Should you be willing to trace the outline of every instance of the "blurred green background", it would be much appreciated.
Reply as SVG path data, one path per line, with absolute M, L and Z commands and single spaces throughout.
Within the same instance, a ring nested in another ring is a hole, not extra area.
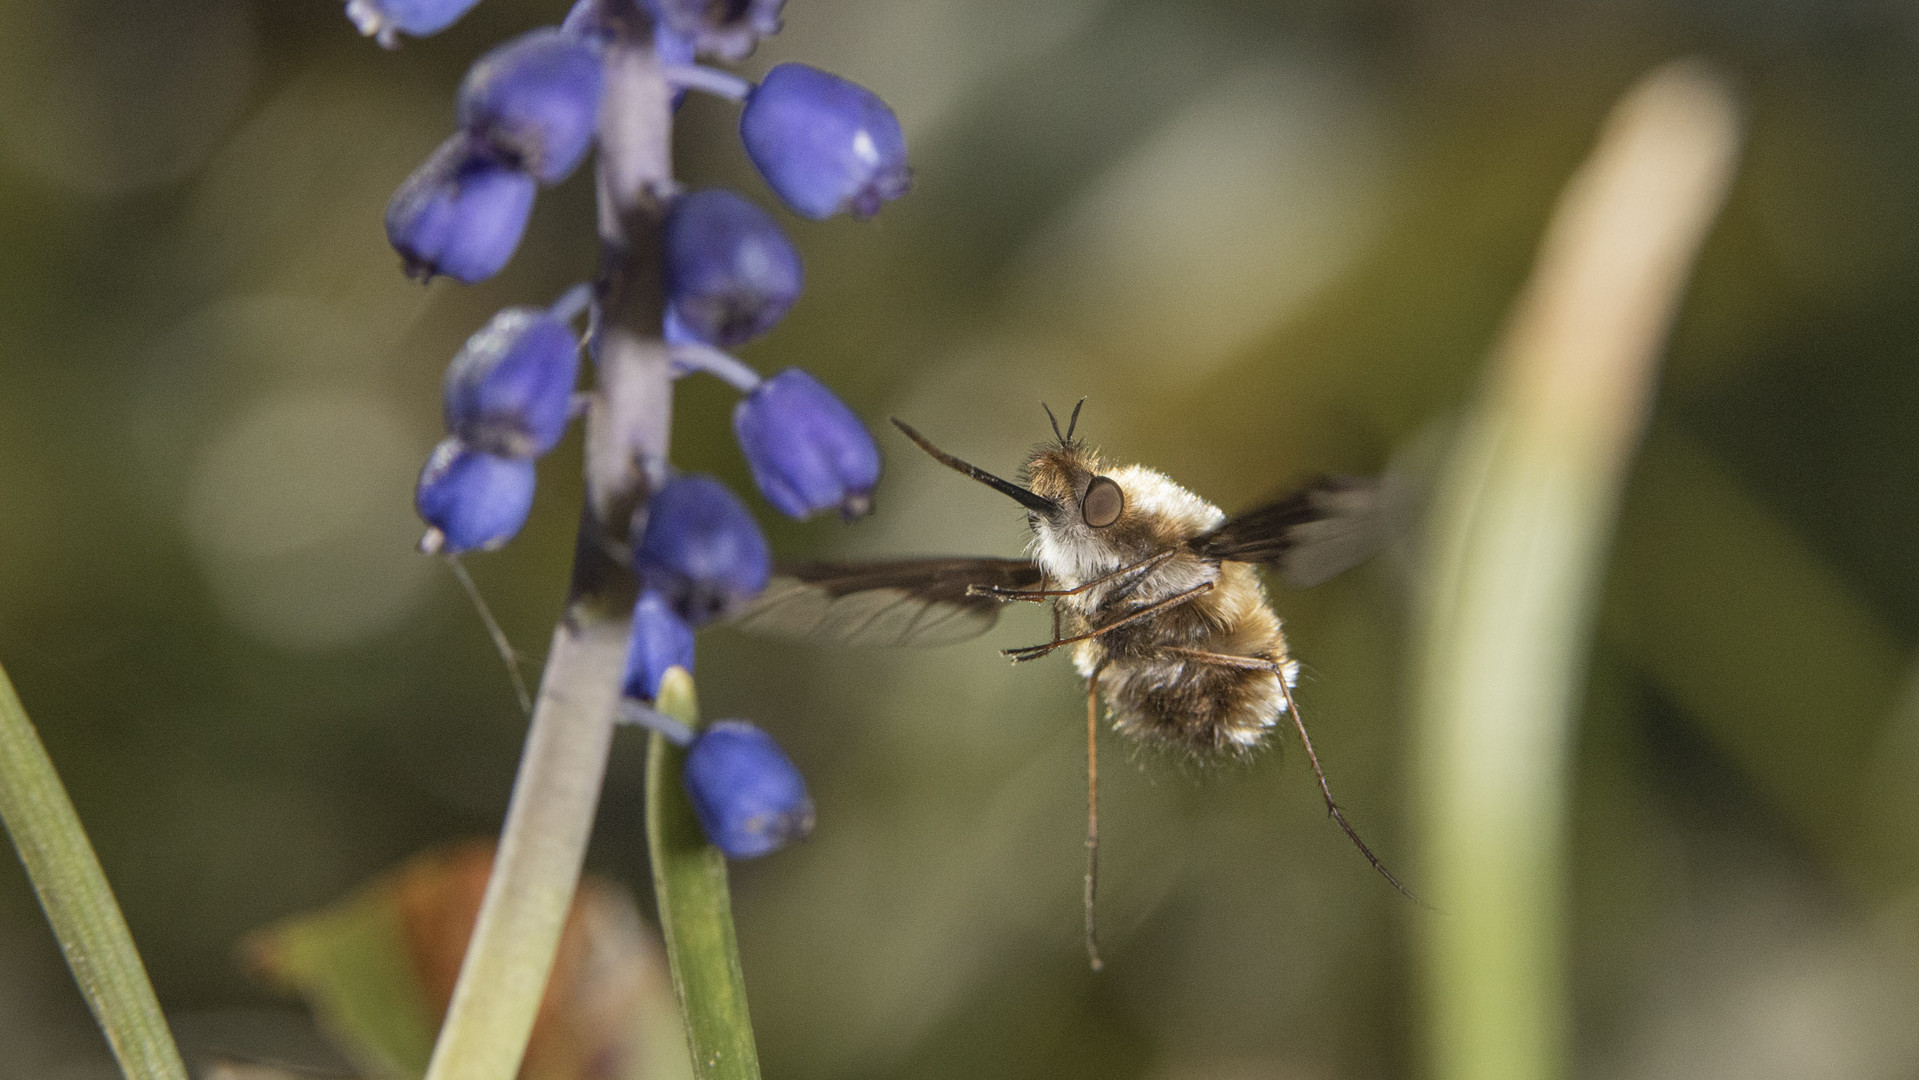
M 1320 471 L 1378 469 L 1467 401 L 1556 194 L 1615 95 L 1657 61 L 1700 52 L 1731 73 L 1748 105 L 1748 155 L 1679 321 L 1648 445 L 1627 496 L 1578 745 L 1571 912 L 1577 1075 L 1593 1077 L 1911 1077 L 1919 1060 L 1919 690 L 1909 662 L 1919 606 L 1919 10 L 1901 2 L 1791 0 L 791 0 L 786 30 L 747 66 L 804 58 L 879 90 L 906 124 L 917 187 L 870 224 L 793 222 L 810 289 L 786 325 L 745 353 L 760 368 L 809 367 L 876 425 L 899 414 L 952 452 L 1004 473 L 1046 432 L 1039 403 L 1089 398 L 1080 429 L 1116 459 L 1147 461 L 1230 510 Z M 243 931 L 328 900 L 425 845 L 497 829 L 524 728 L 497 657 L 447 571 L 413 552 L 412 479 L 439 432 L 437 386 L 444 363 L 494 309 L 551 299 L 595 265 L 587 176 L 543 194 L 528 241 L 506 273 L 477 288 L 406 283 L 379 227 L 387 195 L 452 125 L 452 88 L 485 47 L 564 13 L 561 1 L 488 0 L 450 32 L 387 55 L 354 34 L 335 4 L 184 0 L 0 2 L 0 655 L 63 772 L 166 1004 L 184 1029 L 297 1044 L 297 1007 L 246 978 L 233 955 Z M 994 1077 L 1232 1080 L 1420 1076 L 1409 940 L 1425 913 L 1392 894 L 1328 823 L 1297 752 L 1204 768 L 1108 744 L 1103 789 L 1105 974 L 1087 973 L 1078 933 L 1084 786 L 1078 684 L 1063 661 L 1011 668 L 995 649 L 1042 639 L 1044 614 L 1026 610 L 977 643 L 922 653 L 831 651 L 708 632 L 698 673 L 708 714 L 751 716 L 781 737 L 810 779 L 822 824 L 809 846 L 734 870 L 740 934 L 766 1072 L 779 1078 Z M 1404 717 L 1406 563 L 1388 558 L 1310 593 L 1275 593 L 1304 673 L 1301 702 L 1348 813 L 1417 889 Z M 1019 552 L 1020 512 L 881 433 L 889 469 L 869 521 L 766 524 L 788 557 Z M 113 1072 L 15 862 L 0 858 L 0 1078 L 108 1077 Z M 547 461 L 533 524 L 510 549 L 469 562 L 515 643 L 538 653 L 561 601 L 579 492 L 576 439 Z M 645 892 L 638 737 L 618 741 L 590 865 Z M 681 175 L 765 196 L 733 139 L 733 107 L 696 99 L 680 114 Z M 675 460 L 743 483 L 724 387 L 693 380 L 680 395 Z

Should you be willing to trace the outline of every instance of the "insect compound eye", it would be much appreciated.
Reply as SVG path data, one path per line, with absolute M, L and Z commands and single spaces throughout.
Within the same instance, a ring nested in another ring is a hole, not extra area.
M 1082 518 L 1089 527 L 1104 528 L 1110 526 L 1120 517 L 1124 507 L 1124 498 L 1122 490 L 1116 481 L 1104 476 L 1092 478 L 1081 501 Z

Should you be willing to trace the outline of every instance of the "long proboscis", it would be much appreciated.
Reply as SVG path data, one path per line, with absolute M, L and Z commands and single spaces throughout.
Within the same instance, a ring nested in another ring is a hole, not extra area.
M 1056 513 L 1061 507 L 1054 501 L 992 474 L 939 449 L 913 428 L 897 418 L 892 418 L 892 422 L 913 442 L 939 462 L 1014 499 L 1032 511 L 1049 514 Z

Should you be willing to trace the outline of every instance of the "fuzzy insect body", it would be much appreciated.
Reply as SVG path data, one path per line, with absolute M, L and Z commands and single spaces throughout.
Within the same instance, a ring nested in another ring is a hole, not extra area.
M 1102 472 L 1098 454 L 1064 439 L 1034 452 L 1024 471 L 1032 491 L 1061 505 L 1060 514 L 1032 514 L 1032 556 L 1053 591 L 1063 631 L 1080 640 L 1072 646 L 1075 667 L 1106 703 L 1115 731 L 1146 743 L 1183 749 L 1204 756 L 1251 751 L 1260 745 L 1287 707 L 1287 692 L 1298 673 L 1255 567 L 1201 555 L 1191 543 L 1225 523 L 1225 513 L 1155 470 L 1135 464 Z M 1099 528 L 1090 524 L 1080 502 L 1097 477 L 1108 478 L 1120 496 L 1118 516 Z

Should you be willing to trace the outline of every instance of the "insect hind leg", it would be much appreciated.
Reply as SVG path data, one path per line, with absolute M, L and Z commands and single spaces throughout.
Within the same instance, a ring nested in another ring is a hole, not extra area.
M 1317 755 L 1292 692 L 1290 677 L 1297 668 L 1261 658 L 1231 655 L 1181 648 L 1170 648 L 1165 651 L 1189 660 L 1245 670 L 1265 670 L 1274 672 L 1288 712 L 1301 741 L 1329 814 L 1372 867 L 1398 892 L 1416 904 L 1430 910 L 1430 906 L 1402 883 L 1370 848 L 1347 819 L 1331 792 L 1329 782 Z
M 1087 682 L 1087 751 L 1088 773 L 1088 813 L 1086 838 L 1087 858 L 1084 886 L 1084 941 L 1091 970 L 1100 971 L 1103 967 L 1098 944 L 1095 909 L 1098 879 L 1098 779 L 1097 756 L 1097 710 L 1099 677 L 1105 665 L 1102 661 L 1089 676 Z

